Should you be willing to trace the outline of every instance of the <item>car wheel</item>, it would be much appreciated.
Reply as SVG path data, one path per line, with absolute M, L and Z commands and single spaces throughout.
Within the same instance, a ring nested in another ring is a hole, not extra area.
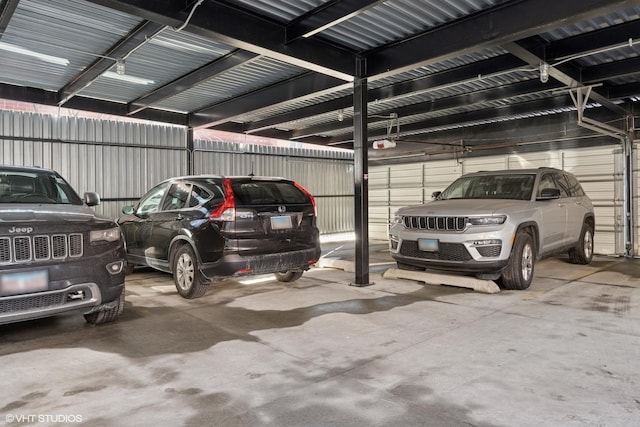
M 90 313 L 84 315 L 86 322 L 92 325 L 100 325 L 106 323 L 115 321 L 119 317 L 123 311 L 125 302 L 125 294 L 124 287 L 120 295 L 115 301 L 115 306 L 111 303 L 104 304 L 95 308 L 99 311 L 97 311 Z M 100 309 L 104 307 L 108 305 L 107 304 L 111 307 L 104 309 Z
M 173 264 L 172 268 L 175 286 L 179 294 L 186 299 L 191 299 L 200 297 L 204 295 L 207 289 L 207 285 L 203 283 L 198 271 L 198 262 L 193 251 L 189 245 L 185 244 L 178 249 L 173 259 Z
M 582 227 L 580 238 L 576 247 L 570 249 L 568 253 L 570 261 L 575 264 L 590 264 L 592 260 L 593 255 L 594 239 L 593 228 L 590 224 L 584 223 Z
M 126 276 L 133 274 L 134 270 L 134 265 L 128 262 L 125 262 L 124 271 Z
M 502 274 L 500 282 L 505 289 L 516 290 L 520 290 L 527 289 L 531 284 L 534 272 L 535 257 L 534 252 L 533 240 L 530 234 L 526 232 L 518 232 L 516 236 L 514 244 L 510 258 L 506 267 Z
M 288 271 L 284 272 L 279 272 L 275 273 L 275 276 L 278 281 L 283 282 L 290 282 L 294 281 L 298 279 L 302 276 L 303 272 L 304 271 Z

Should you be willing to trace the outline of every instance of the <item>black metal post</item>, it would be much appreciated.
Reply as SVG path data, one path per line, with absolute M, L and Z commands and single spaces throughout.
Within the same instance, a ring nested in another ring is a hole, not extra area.
M 354 182 L 355 208 L 355 235 L 356 239 L 355 248 L 355 286 L 369 286 L 369 255 L 368 222 L 368 179 L 367 108 L 367 86 L 366 71 L 366 59 L 357 59 L 357 74 L 354 84 Z

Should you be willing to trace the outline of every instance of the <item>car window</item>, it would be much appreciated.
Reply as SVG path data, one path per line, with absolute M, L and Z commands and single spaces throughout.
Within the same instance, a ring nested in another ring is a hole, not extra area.
M 569 194 L 573 197 L 583 196 L 585 195 L 584 191 L 582 187 L 576 178 L 572 175 L 566 174 L 565 177 L 567 180 L 569 184 Z
M 44 170 L 40 172 L 6 171 L 0 171 L 0 203 L 6 203 L 71 204 L 81 205 L 83 203 L 77 194 L 63 178 Z
M 183 183 L 175 183 L 170 186 L 166 196 L 163 201 L 161 209 L 162 211 L 182 209 L 186 206 L 187 200 L 191 191 L 191 184 Z
M 308 197 L 292 183 L 280 181 L 232 181 L 232 189 L 237 202 L 241 205 L 285 204 L 304 204 L 310 202 Z
M 136 213 L 142 214 L 154 212 L 158 211 L 159 206 L 168 184 L 164 183 L 159 185 L 155 187 L 147 193 L 140 202 Z
M 201 187 L 197 185 L 193 185 L 191 191 L 189 202 L 189 207 L 195 207 L 201 205 L 205 203 L 213 197 L 208 191 Z
M 540 179 L 540 182 L 538 187 L 537 196 L 541 196 L 542 190 L 547 189 L 553 188 L 557 188 L 556 184 L 551 173 L 547 173 L 549 174 L 543 174 Z

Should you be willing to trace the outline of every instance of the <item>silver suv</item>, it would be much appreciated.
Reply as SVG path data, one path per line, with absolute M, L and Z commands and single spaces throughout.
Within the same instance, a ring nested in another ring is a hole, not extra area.
M 399 267 L 405 269 L 422 269 L 429 268 L 475 274 L 479 278 L 495 280 L 505 289 L 527 289 L 533 278 L 535 261 L 542 257 L 567 251 L 571 262 L 578 264 L 590 264 L 593 253 L 595 219 L 591 200 L 587 197 L 577 179 L 567 171 L 549 168 L 470 173 L 461 177 L 442 192 L 435 192 L 430 203 L 402 208 L 397 211 L 390 229 L 390 250 Z

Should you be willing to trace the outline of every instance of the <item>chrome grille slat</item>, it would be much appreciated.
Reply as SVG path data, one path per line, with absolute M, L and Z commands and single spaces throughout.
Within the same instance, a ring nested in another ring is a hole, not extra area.
M 21 263 L 33 261 L 40 262 L 52 259 L 65 260 L 63 259 L 81 257 L 83 254 L 83 236 L 80 232 L 67 235 L 63 234 L 50 235 L 22 236 L 0 237 L 0 264 L 17 263 Z
M 424 230 L 453 231 L 463 231 L 466 227 L 468 221 L 467 217 L 459 217 L 455 216 L 451 217 L 431 216 L 405 216 L 403 219 L 404 226 L 409 229 Z

